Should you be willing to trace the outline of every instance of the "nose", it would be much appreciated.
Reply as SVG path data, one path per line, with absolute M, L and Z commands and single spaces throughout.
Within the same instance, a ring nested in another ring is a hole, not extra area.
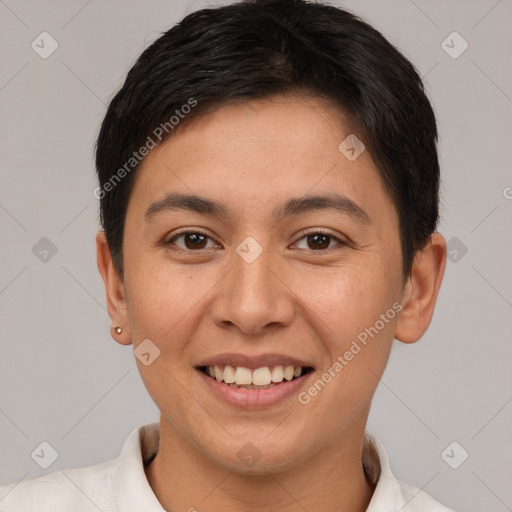
M 273 261 L 270 251 L 265 251 L 255 260 L 249 263 L 237 254 L 234 255 L 234 262 L 231 269 L 219 284 L 219 291 L 213 302 L 211 311 L 213 320 L 216 325 L 223 329 L 236 327 L 245 334 L 262 335 L 270 331 L 290 325 L 294 315 L 293 294 L 288 284 L 279 271 L 279 266 Z

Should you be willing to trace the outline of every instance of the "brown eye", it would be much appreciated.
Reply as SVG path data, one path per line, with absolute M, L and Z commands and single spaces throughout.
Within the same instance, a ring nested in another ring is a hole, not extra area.
M 206 234 L 199 232 L 183 232 L 176 235 L 166 242 L 166 244 L 170 244 L 177 245 L 179 248 L 192 251 L 197 250 L 208 248 L 206 246 L 207 242 L 210 238 Z M 178 240 L 182 238 L 185 246 L 181 246 L 175 242 Z
M 343 241 L 331 234 L 318 231 L 304 235 L 300 240 L 306 240 L 306 247 L 299 247 L 299 244 L 296 244 L 296 247 L 303 249 L 314 251 L 318 251 L 330 249 L 333 247 L 330 243 L 334 241 L 338 243 L 333 245 L 343 246 L 346 245 Z
M 307 236 L 308 242 L 309 247 L 314 250 L 321 249 L 325 249 L 329 248 L 330 242 L 330 236 L 323 234 L 316 234 Z

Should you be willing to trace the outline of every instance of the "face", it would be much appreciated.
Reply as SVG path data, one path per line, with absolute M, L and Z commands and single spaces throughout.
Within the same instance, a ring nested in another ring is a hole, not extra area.
M 287 96 L 227 106 L 199 118 L 149 154 L 141 165 L 128 205 L 124 238 L 124 325 L 129 329 L 135 350 L 146 339 L 161 352 L 148 366 L 136 359 L 144 384 L 159 409 L 165 429 L 212 461 L 233 471 L 262 472 L 293 466 L 363 432 L 372 396 L 387 362 L 404 290 L 397 213 L 367 150 L 352 161 L 338 147 L 350 133 L 339 111 L 320 100 Z M 237 388 L 216 379 L 232 380 L 234 373 L 238 383 L 249 375 L 255 389 Z M 263 456 L 255 469 L 250 469 L 244 457 L 252 451 Z M 337 197 L 339 201 L 309 200 L 313 196 Z M 300 377 L 288 381 L 290 365 Z M 178 195 L 195 196 L 203 200 L 180 199 Z M 279 382 L 265 386 L 272 377 Z

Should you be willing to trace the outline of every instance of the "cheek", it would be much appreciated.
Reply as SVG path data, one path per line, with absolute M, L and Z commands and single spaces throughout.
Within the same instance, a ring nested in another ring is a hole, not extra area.
M 178 331 L 181 324 L 186 324 L 188 317 L 207 290 L 213 286 L 203 279 L 193 275 L 193 268 L 185 266 L 180 267 L 173 265 L 167 261 L 145 261 L 141 258 L 133 265 L 127 266 L 126 281 L 129 285 L 128 290 L 128 310 L 134 341 L 143 337 L 153 337 L 160 340 L 174 338 L 173 332 Z
M 187 364 L 186 349 L 193 327 L 204 313 L 200 311 L 201 298 L 204 294 L 207 285 L 192 276 L 191 268 L 173 266 L 168 262 L 145 261 L 141 259 L 126 266 L 126 281 L 129 285 L 128 290 L 128 310 L 134 350 L 145 340 L 149 339 L 158 349 L 156 358 L 147 366 L 137 358 L 136 363 L 145 386 L 160 411 L 172 412 L 172 418 L 167 419 L 173 424 L 173 418 L 186 418 L 189 414 L 189 408 L 193 408 L 189 401 L 185 383 L 189 381 L 192 368 Z
M 394 291 L 395 286 L 388 279 L 389 274 L 384 271 L 382 264 L 367 264 L 355 261 L 331 270 L 320 269 L 316 272 L 312 271 L 302 275 L 296 274 L 293 278 L 293 290 L 305 307 L 319 321 L 326 327 L 337 340 L 342 340 L 355 334 L 366 327 L 373 324 L 393 303 Z
M 366 396 L 370 399 L 387 362 L 393 340 L 394 330 L 398 314 L 393 307 L 397 299 L 395 282 L 381 265 L 370 265 L 350 264 L 338 269 L 334 275 L 326 276 L 318 275 L 295 281 L 297 293 L 304 305 L 304 311 L 308 314 L 314 331 L 313 335 L 317 340 L 317 347 L 324 355 L 321 373 L 329 372 L 325 377 L 330 391 L 324 394 L 325 398 L 341 405 L 350 403 L 351 397 Z

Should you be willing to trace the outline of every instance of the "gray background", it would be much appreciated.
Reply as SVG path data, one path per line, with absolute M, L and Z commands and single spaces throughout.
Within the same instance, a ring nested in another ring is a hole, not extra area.
M 59 470 L 94 464 L 117 456 L 129 432 L 138 425 L 158 420 L 158 412 L 140 380 L 131 347 L 121 347 L 110 338 L 103 284 L 96 267 L 94 235 L 98 229 L 98 203 L 91 193 L 96 186 L 93 162 L 93 146 L 106 106 L 141 50 L 188 12 L 208 5 L 202 1 L 0 1 L 0 35 L 3 53 L 0 74 L 1 141 L 0 242 L 0 484 Z M 403 51 L 423 75 L 439 120 L 442 175 L 442 221 L 439 229 L 449 242 L 454 261 L 449 261 L 433 321 L 423 340 L 411 346 L 395 342 L 391 359 L 375 397 L 368 428 L 385 443 L 396 476 L 424 490 L 459 511 L 512 511 L 512 403 L 512 285 L 511 251 L 512 183 L 511 166 L 512 56 L 511 0 L 450 1 L 360 0 L 332 4 L 346 6 L 369 21 Z M 37 466 L 30 454 L 45 440 L 57 450 L 59 456 L 47 470 Z M 42 31 L 48 31 L 60 46 L 48 59 L 42 59 L 30 46 Z M 440 43 L 457 30 L 470 46 L 459 58 L 450 58 Z M 58 252 L 42 261 L 33 248 L 43 236 L 51 240 Z M 453 440 L 460 444 L 448 452 L 451 464 L 460 462 L 464 448 L 470 457 L 455 470 L 440 455 Z

